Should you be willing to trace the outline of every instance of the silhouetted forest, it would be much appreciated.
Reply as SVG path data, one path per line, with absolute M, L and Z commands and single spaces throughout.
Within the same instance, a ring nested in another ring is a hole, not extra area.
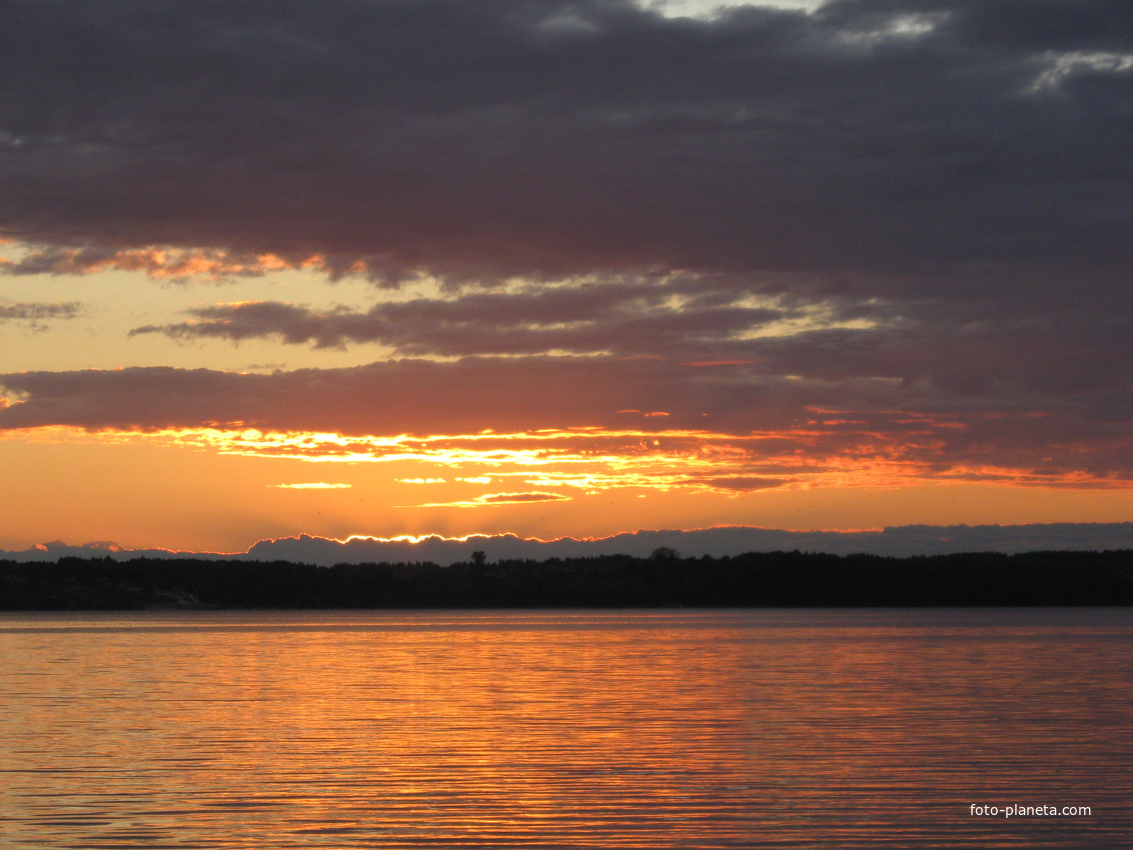
M 487 562 L 482 552 L 470 553 L 470 560 L 444 567 L 431 563 L 340 564 L 329 568 L 289 562 L 141 558 L 130 560 L 63 558 L 56 562 L 22 563 L 0 560 L 0 610 L 103 610 L 159 608 L 308 608 L 757 607 L 968 606 L 1133 606 L 1133 551 L 1037 552 L 1013 555 L 986 553 L 900 558 L 861 555 L 841 556 L 797 552 L 750 553 L 733 557 L 683 558 L 670 550 L 659 550 L 650 557 L 606 556 L 588 558 Z

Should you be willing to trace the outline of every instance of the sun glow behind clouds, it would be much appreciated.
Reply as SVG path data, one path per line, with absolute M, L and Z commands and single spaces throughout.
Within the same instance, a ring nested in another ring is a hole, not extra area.
M 561 534 L 732 521 L 837 526 L 813 506 L 839 492 L 869 527 L 903 522 L 1056 520 L 1029 499 L 1080 505 L 1133 493 L 1128 164 L 1133 28 L 1104 3 L 1031 3 L 677 0 L 455 4 L 446 1 L 351 6 L 275 13 L 266 5 L 106 5 L 93 21 L 84 4 L 25 4 L 26 23 L 45 37 L 11 42 L 18 77 L 0 78 L 0 96 L 13 118 L 0 133 L 0 216 L 0 262 L 0 470 L 20 488 L 0 533 L 116 538 L 141 543 L 278 534 L 515 529 L 538 514 Z M 913 513 L 904 493 L 981 487 L 1028 509 Z M 240 32 L 219 46 L 183 32 Z M 114 63 L 74 63 L 94 46 Z M 67 120 L 36 121 L 45 102 Z
M 280 489 L 314 490 L 327 489 L 349 489 L 354 485 L 343 483 L 335 483 L 313 482 L 311 483 L 277 484 L 270 486 Z
M 622 436 L 581 435 L 590 443 L 549 442 L 547 433 L 524 447 L 533 452 L 522 465 L 501 459 L 483 435 L 418 438 L 417 445 L 364 447 L 365 439 L 334 435 L 334 482 L 351 484 L 348 488 L 279 488 L 278 483 L 327 481 L 297 472 L 320 447 L 310 434 L 257 434 L 247 431 L 89 431 L 59 427 L 0 434 L 0 463 L 13 481 L 21 481 L 21 499 L 6 505 L 11 532 L 0 539 L 0 548 L 21 549 L 42 541 L 113 539 L 125 547 L 241 552 L 257 539 L 306 533 L 343 540 L 352 535 L 463 535 L 508 532 L 551 539 L 568 526 L 575 536 L 616 534 L 626 529 L 704 526 L 725 523 L 796 529 L 854 529 L 927 522 L 958 524 L 1123 520 L 1129 512 L 1129 485 L 1084 474 L 1035 473 L 990 465 L 936 469 L 930 457 L 892 457 L 856 451 L 853 441 L 816 459 L 784 434 L 757 434 L 746 440 L 703 432 L 704 442 L 672 432 L 619 432 Z M 811 431 L 862 428 L 844 424 L 811 427 Z M 73 518 L 61 535 L 58 516 Z M 556 452 L 535 455 L 550 445 Z M 596 451 L 595 438 L 608 444 Z
M 707 492 L 736 496 L 757 491 L 838 487 L 895 487 L 928 482 L 966 482 L 1064 488 L 1126 488 L 1129 481 L 1082 470 L 1015 468 L 1002 463 L 962 461 L 947 466 L 938 454 L 942 443 L 951 437 L 964 438 L 972 424 L 945 416 L 889 411 L 884 414 L 814 409 L 812 418 L 794 428 L 733 434 L 691 429 L 636 430 L 586 427 L 507 433 L 375 436 L 217 428 L 87 431 L 59 426 L 8 433 L 37 442 L 85 442 L 189 449 L 224 456 L 366 466 L 375 464 L 422 470 L 419 475 L 394 476 L 390 481 L 446 494 L 410 507 L 476 506 L 568 498 L 552 492 L 469 492 L 506 482 L 527 487 L 558 488 L 591 494 L 615 490 Z M 270 484 L 272 488 L 295 490 L 346 490 L 350 483 L 302 482 Z

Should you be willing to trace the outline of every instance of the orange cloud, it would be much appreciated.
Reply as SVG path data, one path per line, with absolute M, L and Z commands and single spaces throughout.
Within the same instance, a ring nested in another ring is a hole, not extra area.
M 519 493 L 496 493 L 483 495 L 470 500 L 462 500 L 419 504 L 399 507 L 412 508 L 436 508 L 449 507 L 466 508 L 544 502 L 570 501 L 570 497 L 559 494 L 540 492 L 523 492 Z
M 364 259 L 354 259 L 344 262 L 323 254 L 306 254 L 286 256 L 268 252 L 235 251 L 222 248 L 200 248 L 156 245 L 136 248 L 109 248 L 90 245 L 78 247 L 52 245 L 28 247 L 23 256 L 15 260 L 0 259 L 0 272 L 16 276 L 42 274 L 65 275 L 84 275 L 107 271 L 139 272 L 157 280 L 185 280 L 218 281 L 236 278 L 258 277 L 279 271 L 303 269 L 325 273 L 333 278 L 352 276 L 380 277 L 383 273 L 372 268 Z
M 401 484 L 478 486 L 515 479 L 533 487 L 593 492 L 628 488 L 659 491 L 684 490 L 738 495 L 759 490 L 821 487 L 892 487 L 921 482 L 979 482 L 1021 486 L 1112 489 L 1133 487 L 1133 478 L 1105 471 L 969 462 L 943 463 L 936 452 L 937 433 L 954 431 L 954 421 L 896 413 L 917 424 L 913 442 L 906 431 L 899 438 L 851 425 L 852 420 L 830 418 L 812 421 L 807 427 L 742 435 L 692 430 L 647 431 L 580 428 L 529 432 L 417 436 L 350 436 L 326 432 L 281 432 L 246 429 L 203 428 L 142 431 L 84 431 L 68 428 L 47 428 L 9 432 L 13 436 L 44 442 L 82 441 L 207 449 L 221 455 L 321 463 L 417 465 L 431 474 L 396 479 Z M 418 506 L 465 506 L 565 499 L 570 497 L 541 491 L 498 493 L 451 501 L 426 503 Z M 282 489 L 332 489 L 351 485 L 319 483 L 277 484 Z M 435 474 L 444 468 L 459 473 L 450 479 Z

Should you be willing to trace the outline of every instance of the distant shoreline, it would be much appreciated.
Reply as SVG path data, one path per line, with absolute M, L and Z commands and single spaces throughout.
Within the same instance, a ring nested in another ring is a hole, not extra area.
M 1010 555 L 991 552 L 907 557 L 817 554 L 797 551 L 753 552 L 731 557 L 681 557 L 671 550 L 660 549 L 647 558 L 619 555 L 559 559 L 487 561 L 478 551 L 471 560 L 444 567 L 432 562 L 348 564 L 325 567 L 286 561 L 159 559 L 61 558 L 53 562 L 0 561 L 0 611 L 302 609 L 669 608 L 920 607 L 1044 607 L 1133 606 L 1133 550 L 1032 552 Z

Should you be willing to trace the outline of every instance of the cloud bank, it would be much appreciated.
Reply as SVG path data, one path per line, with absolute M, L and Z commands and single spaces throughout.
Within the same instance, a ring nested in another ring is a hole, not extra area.
M 1133 16 L 1125 3 L 1040 0 L 843 0 L 806 12 L 743 6 L 707 20 L 670 19 L 620 0 L 341 2 L 329 10 L 300 2 L 150 3 L 112 0 L 81 3 L 6 3 L 1 19 L 0 217 L 6 233 L 38 248 L 8 270 L 20 274 L 142 260 L 114 253 L 163 246 L 224 252 L 247 271 L 261 255 L 292 266 L 314 261 L 333 275 L 358 270 L 389 281 L 424 270 L 458 277 L 549 276 L 632 269 L 916 272 L 1022 266 L 1104 282 L 1127 272 L 1129 126 L 1125 110 L 1133 80 Z M 892 293 L 975 291 L 978 274 L 944 281 L 916 276 L 869 283 Z M 1002 279 L 1016 294 L 1049 295 L 1025 279 Z
M 1050 550 L 1079 551 L 1133 549 L 1133 523 L 1083 524 L 1067 523 L 1005 526 L 906 526 L 859 532 L 788 531 L 748 527 L 732 527 L 691 530 L 644 530 L 596 539 L 565 538 L 549 541 L 521 538 L 514 535 L 473 536 L 455 539 L 435 536 L 412 540 L 358 537 L 343 541 L 305 535 L 260 541 L 244 553 L 217 554 L 123 549 L 107 542 L 70 546 L 58 541 L 20 552 L 0 552 L 0 558 L 21 561 L 53 561 L 63 557 L 110 557 L 114 559 L 184 557 L 228 558 L 265 561 L 282 560 L 328 566 L 338 563 L 397 562 L 431 562 L 445 564 L 469 560 L 473 551 L 484 551 L 489 560 L 569 558 L 616 554 L 646 557 L 659 547 L 672 548 L 684 556 L 732 556 L 752 551 L 807 551 L 842 555 L 864 553 L 896 557 L 990 551 L 1009 553 Z

